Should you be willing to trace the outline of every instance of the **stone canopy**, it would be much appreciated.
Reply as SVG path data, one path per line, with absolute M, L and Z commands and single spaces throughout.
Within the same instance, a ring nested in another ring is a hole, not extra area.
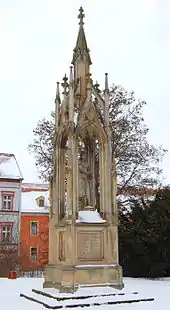
M 94 84 L 90 72 L 91 59 L 84 30 L 84 12 L 81 6 L 79 16 L 79 30 L 75 48 L 73 52 L 72 65 L 70 69 L 69 80 L 65 74 L 61 85 L 63 97 L 61 101 L 60 94 L 60 86 L 58 82 L 55 103 L 55 130 L 53 160 L 53 175 L 51 181 L 51 204 L 50 227 L 49 258 L 49 264 L 46 270 L 44 287 L 56 287 L 62 291 L 75 290 L 79 284 L 108 284 L 118 287 L 122 287 L 122 271 L 118 263 L 117 211 L 116 196 L 116 174 L 114 154 L 112 154 L 111 135 L 109 121 L 109 109 L 110 99 L 108 83 L 108 74 L 105 74 L 105 88 L 102 96 L 98 83 Z

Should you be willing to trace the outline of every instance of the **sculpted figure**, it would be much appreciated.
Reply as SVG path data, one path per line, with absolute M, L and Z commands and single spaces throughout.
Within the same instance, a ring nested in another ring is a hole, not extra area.
M 89 205 L 91 200 L 91 185 L 92 173 L 88 164 L 87 154 L 84 152 L 80 155 L 79 166 L 79 198 L 81 209 L 84 207 Z

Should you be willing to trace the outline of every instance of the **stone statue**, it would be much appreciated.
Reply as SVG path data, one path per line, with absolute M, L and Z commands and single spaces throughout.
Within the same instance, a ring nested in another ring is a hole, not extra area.
M 87 155 L 84 151 L 81 155 L 80 153 L 79 168 L 79 197 L 80 207 L 81 209 L 84 207 L 89 205 L 91 201 L 91 187 L 92 173 L 88 164 L 87 157 Z

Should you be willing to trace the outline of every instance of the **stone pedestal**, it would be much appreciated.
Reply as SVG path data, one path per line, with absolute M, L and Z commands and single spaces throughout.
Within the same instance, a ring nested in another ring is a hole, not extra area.
M 107 223 L 91 224 L 87 223 L 83 224 L 79 222 L 74 225 L 67 225 L 62 227 L 58 227 L 55 236 L 56 240 L 51 241 L 57 245 L 56 252 L 51 253 L 51 262 L 54 263 L 48 265 L 45 271 L 45 278 L 44 287 L 54 287 L 58 289 L 62 292 L 74 292 L 79 285 L 103 285 L 112 286 L 119 289 L 123 288 L 122 269 L 117 263 L 117 227 L 115 226 L 110 227 Z
M 79 285 L 94 286 L 110 286 L 114 288 L 123 289 L 122 270 L 121 266 L 117 265 L 76 265 L 78 266 L 49 265 L 46 270 L 46 274 L 45 281 L 43 285 L 44 288 L 55 288 L 62 292 L 72 293 L 76 291 Z

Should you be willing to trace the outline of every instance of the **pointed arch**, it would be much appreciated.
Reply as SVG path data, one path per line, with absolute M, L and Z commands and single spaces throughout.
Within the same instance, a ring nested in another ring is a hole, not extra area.
M 66 198 L 65 191 L 66 193 L 66 182 L 65 184 L 66 176 L 66 165 L 67 145 L 68 137 L 67 132 L 67 128 L 65 124 L 62 125 L 64 126 L 61 126 L 59 131 L 57 135 L 57 149 L 56 149 L 58 165 L 57 163 L 57 172 L 56 178 L 57 176 L 58 192 L 58 214 L 59 222 L 65 216 L 65 212 Z
M 107 141 L 107 135 L 100 119 L 99 114 L 96 110 L 96 109 L 92 101 L 86 100 L 85 101 L 81 109 L 80 110 L 77 121 L 77 131 L 87 130 L 87 128 L 89 132 L 92 128 L 96 132 L 99 139 L 100 139 L 101 143 L 106 143 Z
M 82 136 L 86 137 L 89 136 L 89 139 L 94 139 L 95 136 L 97 140 L 98 138 L 99 146 L 99 177 L 100 199 L 100 211 L 103 215 L 107 212 L 106 209 L 106 189 L 109 193 L 109 190 L 105 188 L 107 188 L 107 185 L 110 189 L 110 182 L 108 179 L 108 159 L 107 161 L 109 149 L 108 147 L 109 143 L 108 136 L 100 119 L 97 111 L 92 101 L 88 102 L 86 101 L 82 107 L 79 113 L 76 131 L 77 131 L 77 136 Z M 111 193 L 111 188 L 110 191 Z

